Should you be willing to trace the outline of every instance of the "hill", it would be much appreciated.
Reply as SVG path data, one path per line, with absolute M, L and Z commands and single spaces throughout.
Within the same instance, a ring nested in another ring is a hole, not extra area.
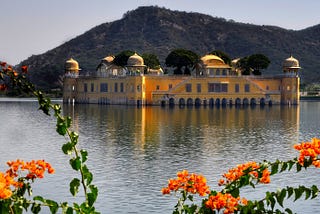
M 148 7 L 140 7 L 123 15 L 122 19 L 112 22 L 102 24 L 97 26 L 69 41 L 41 55 L 34 55 L 23 61 L 21 65 L 29 65 L 31 80 L 42 88 L 59 88 L 60 78 L 64 71 L 64 63 L 68 58 L 72 57 L 78 61 L 82 70 L 94 70 L 102 58 L 111 54 L 115 55 L 124 50 L 133 50 L 140 54 L 147 53 L 152 53 L 158 56 L 162 65 L 170 51 L 176 48 L 188 49 L 202 55 L 214 50 L 220 50 L 227 53 L 232 58 L 242 57 L 257 53 L 262 53 L 272 61 L 266 73 L 281 72 L 281 65 L 283 60 L 289 57 L 291 53 L 299 60 L 302 67 L 301 76 L 302 82 L 307 83 L 320 81 L 320 74 L 317 70 L 318 62 L 320 55 L 320 24 L 300 31 L 289 30 L 273 26 L 263 26 L 240 23 L 203 14 L 168 10 L 164 8 L 150 6 Z

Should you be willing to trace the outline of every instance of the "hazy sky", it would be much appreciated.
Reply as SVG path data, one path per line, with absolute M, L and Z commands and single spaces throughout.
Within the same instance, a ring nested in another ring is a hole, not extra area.
M 155 5 L 174 10 L 204 13 L 212 16 L 221 17 L 239 22 L 263 25 L 274 25 L 288 29 L 300 30 L 320 23 L 320 0 L 219 0 L 139 0 L 115 0 L 111 1 L 107 0 L 0 0 L 0 61 L 6 61 L 12 64 L 16 64 L 32 55 L 40 54 L 54 48 L 99 24 L 116 20 L 121 19 L 123 14 L 129 10 L 133 10 L 140 6 L 148 6 Z

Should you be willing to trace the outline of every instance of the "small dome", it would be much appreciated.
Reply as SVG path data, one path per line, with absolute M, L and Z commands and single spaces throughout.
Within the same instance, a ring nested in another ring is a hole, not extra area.
M 77 61 L 71 58 L 65 62 L 65 71 L 68 72 L 79 72 L 79 65 Z
M 223 60 L 219 57 L 215 55 L 211 54 L 207 55 L 206 55 L 201 58 L 202 62 L 206 65 L 210 65 L 225 64 Z
M 109 63 L 113 62 L 114 58 L 116 57 L 113 56 L 106 56 L 105 59 L 104 57 L 102 61 Z
M 283 69 L 284 71 L 293 70 L 300 69 L 301 67 L 299 65 L 299 61 L 293 57 L 291 55 L 290 57 L 284 60 L 283 65 Z
M 135 54 L 129 57 L 127 63 L 128 66 L 144 66 L 144 62 L 143 58 L 136 53 Z

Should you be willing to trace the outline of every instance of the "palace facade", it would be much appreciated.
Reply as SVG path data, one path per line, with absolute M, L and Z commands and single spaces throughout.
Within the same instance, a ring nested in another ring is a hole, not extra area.
M 193 75 L 180 75 L 164 74 L 161 69 L 153 70 L 146 68 L 143 58 L 136 54 L 130 56 L 125 67 L 120 67 L 113 64 L 114 56 L 108 56 L 102 60 L 94 72 L 84 72 L 80 70 L 78 62 L 73 59 L 67 60 L 65 64 L 65 70 L 63 92 L 63 101 L 67 103 L 90 103 L 124 105 L 168 105 L 172 106 L 177 105 L 199 106 L 204 105 L 256 105 L 289 104 L 295 105 L 299 104 L 299 82 L 298 71 L 300 68 L 299 61 L 291 56 L 284 60 L 282 70 L 283 72 L 277 75 L 268 76 L 262 75 L 241 75 L 241 71 L 225 63 L 220 57 L 213 55 L 207 55 L 201 58 L 201 64 Z

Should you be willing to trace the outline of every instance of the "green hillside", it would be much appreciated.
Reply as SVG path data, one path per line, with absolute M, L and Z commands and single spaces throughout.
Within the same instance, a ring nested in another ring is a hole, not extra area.
M 29 66 L 32 81 L 42 88 L 58 88 L 61 84 L 61 77 L 64 71 L 64 63 L 68 58 L 72 57 L 78 61 L 82 70 L 89 71 L 94 70 L 102 58 L 111 54 L 115 55 L 124 50 L 133 50 L 140 54 L 147 53 L 152 53 L 158 56 L 163 66 L 166 57 L 172 49 L 181 48 L 188 49 L 202 55 L 215 50 L 220 50 L 229 54 L 231 58 L 242 57 L 257 53 L 261 53 L 267 56 L 271 61 L 269 68 L 264 73 L 280 73 L 282 61 L 292 55 L 300 61 L 301 69 L 301 78 L 303 83 L 319 82 L 320 74 L 317 70 L 320 53 L 320 24 L 300 31 L 288 30 L 273 26 L 262 26 L 240 23 L 231 20 L 227 20 L 202 14 L 168 10 L 168 9 L 150 6 L 151 7 L 140 7 L 123 15 L 122 19 L 112 22 L 99 25 L 69 41 L 43 54 L 32 56 L 21 63 Z

